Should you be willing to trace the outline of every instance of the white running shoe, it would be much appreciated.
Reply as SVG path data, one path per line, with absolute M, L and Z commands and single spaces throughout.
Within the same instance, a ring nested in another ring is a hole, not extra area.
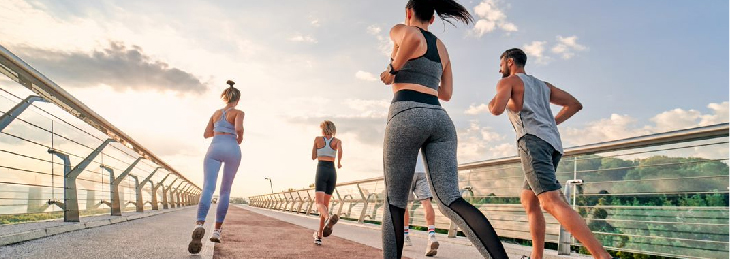
M 407 246 L 413 246 L 412 242 L 410 238 L 410 236 L 406 235 L 404 237 L 404 245 Z
M 435 235 L 429 235 L 427 248 L 426 253 L 425 255 L 431 257 L 429 256 L 433 256 L 437 254 L 437 250 L 439 246 L 439 242 L 436 239 Z
M 210 238 L 210 241 L 213 242 L 220 243 L 221 241 L 221 229 L 215 229 L 213 233 Z
M 192 234 L 192 239 L 189 244 L 188 249 L 189 253 L 194 254 L 198 254 L 202 249 L 202 244 L 201 240 L 204 236 L 205 232 L 205 228 L 201 225 L 197 225 L 194 230 Z
M 320 237 L 319 237 L 317 232 L 315 231 L 313 234 L 314 244 L 320 246 L 322 245 L 322 241 Z

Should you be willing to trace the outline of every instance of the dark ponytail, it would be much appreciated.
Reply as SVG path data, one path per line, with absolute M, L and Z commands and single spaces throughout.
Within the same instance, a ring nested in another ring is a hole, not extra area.
M 465 7 L 453 0 L 409 0 L 407 3 L 406 8 L 412 9 L 419 20 L 428 21 L 433 17 L 434 12 L 443 20 L 453 25 L 454 25 L 449 19 L 460 21 L 466 24 L 473 23 L 474 21 L 473 17 Z

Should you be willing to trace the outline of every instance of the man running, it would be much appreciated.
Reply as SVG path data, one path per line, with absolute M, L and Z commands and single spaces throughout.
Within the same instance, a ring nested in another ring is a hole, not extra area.
M 431 203 L 432 195 L 428 183 L 421 153 L 419 152 L 416 163 L 415 172 L 411 186 L 409 200 L 416 200 L 420 201 L 425 213 L 426 222 L 428 225 L 428 242 L 425 255 L 430 257 L 436 255 L 439 244 L 435 236 L 435 214 Z M 406 207 L 404 218 L 404 244 L 407 246 L 413 246 L 409 235 L 409 211 Z
M 557 126 L 582 109 L 582 104 L 570 94 L 550 84 L 525 73 L 526 55 L 521 49 L 514 48 L 506 51 L 500 56 L 500 72 L 504 76 L 497 84 L 497 93 L 488 106 L 492 114 L 499 115 L 506 111 L 516 133 L 518 149 L 526 179 L 521 196 L 521 202 L 527 213 L 533 244 L 531 259 L 543 259 L 545 232 L 545 220 L 542 213 L 541 207 L 556 218 L 568 231 L 586 247 L 595 258 L 612 258 L 594 236 L 580 215 L 569 206 L 561 192 L 561 186 L 556 177 L 555 171 L 563 154 L 562 144 Z M 564 107 L 553 117 L 550 107 L 551 103 Z

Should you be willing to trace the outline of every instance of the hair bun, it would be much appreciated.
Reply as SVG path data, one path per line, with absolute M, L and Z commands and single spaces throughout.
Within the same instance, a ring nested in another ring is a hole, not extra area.
M 229 85 L 231 86 L 229 87 L 234 87 L 232 86 L 236 83 L 235 82 L 231 80 L 227 80 L 226 84 L 227 83 Z

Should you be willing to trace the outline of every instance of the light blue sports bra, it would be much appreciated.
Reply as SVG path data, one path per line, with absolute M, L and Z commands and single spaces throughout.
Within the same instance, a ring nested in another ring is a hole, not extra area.
M 331 148 L 330 144 L 334 137 L 330 138 L 329 140 L 325 137 L 323 137 L 325 144 L 323 148 L 321 148 L 317 149 L 317 156 L 319 157 L 321 156 L 334 157 L 332 158 L 336 157 L 336 150 L 332 148 Z
M 229 110 L 234 109 L 232 108 L 228 108 L 230 109 L 223 110 L 221 117 L 216 121 L 214 123 L 214 132 L 216 132 L 227 133 L 236 135 L 235 127 L 231 123 L 226 120 L 226 115 Z

